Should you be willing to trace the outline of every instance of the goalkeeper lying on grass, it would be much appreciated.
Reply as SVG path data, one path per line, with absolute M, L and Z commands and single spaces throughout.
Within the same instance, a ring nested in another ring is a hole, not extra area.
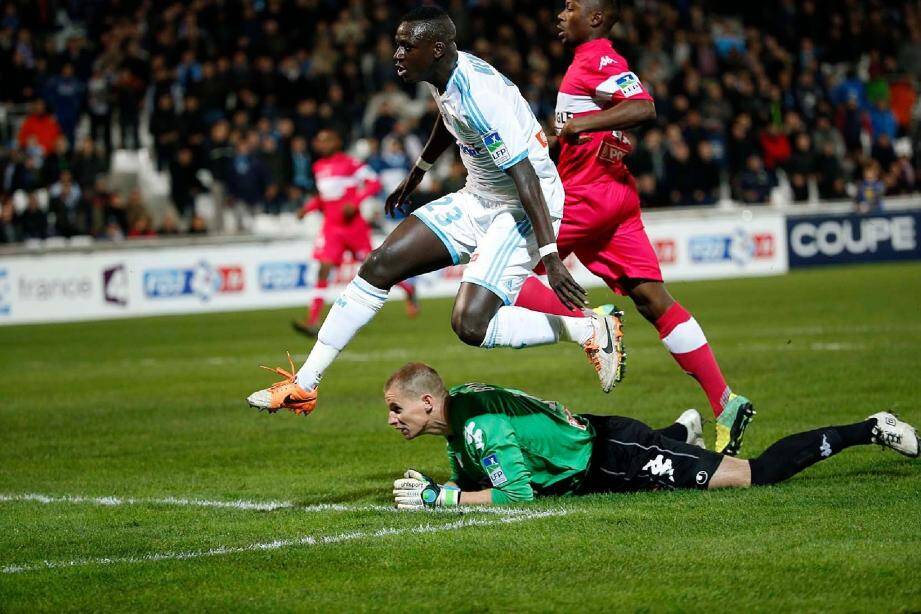
M 391 376 L 385 386 L 384 395 L 389 411 L 388 423 L 408 440 L 424 434 L 445 436 L 452 469 L 451 481 L 442 486 L 413 469 L 394 482 L 394 500 L 400 509 L 465 505 L 485 505 L 527 501 L 537 496 L 686 488 L 718 488 L 773 484 L 787 479 L 811 465 L 854 445 L 880 444 L 912 458 L 919 455 L 919 442 L 914 428 L 887 412 L 876 413 L 863 421 L 848 425 L 826 427 L 782 438 L 753 460 L 742 460 L 703 449 L 700 417 L 696 410 L 686 410 L 674 424 L 657 431 L 632 418 L 573 414 L 560 403 L 538 399 L 517 390 L 481 384 L 466 384 L 448 389 L 436 371 L 421 363 L 409 363 Z

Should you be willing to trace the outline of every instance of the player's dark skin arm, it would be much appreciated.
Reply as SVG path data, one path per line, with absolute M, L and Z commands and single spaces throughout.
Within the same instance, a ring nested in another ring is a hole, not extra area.
M 425 172 L 415 165 L 406 177 L 388 197 L 385 204 L 385 214 L 392 217 L 397 209 L 408 215 L 415 209 L 409 201 L 409 197 L 423 179 Z M 421 154 L 421 159 L 429 163 L 434 163 L 448 147 L 454 144 L 454 138 L 444 125 L 440 118 L 435 124 L 426 145 Z
M 554 243 L 555 239 L 550 214 L 541 189 L 539 180 L 529 159 L 527 157 L 505 170 L 516 186 L 523 207 L 531 222 L 539 248 Z M 549 284 L 564 305 L 571 309 L 587 306 L 587 295 L 585 290 L 573 279 L 557 253 L 546 254 L 541 260 L 547 272 Z
M 653 101 L 647 100 L 626 100 L 607 109 L 573 118 L 566 123 L 559 134 L 559 138 L 571 144 L 577 144 L 580 140 L 580 135 L 584 133 L 618 130 L 625 130 L 655 119 L 656 111 Z

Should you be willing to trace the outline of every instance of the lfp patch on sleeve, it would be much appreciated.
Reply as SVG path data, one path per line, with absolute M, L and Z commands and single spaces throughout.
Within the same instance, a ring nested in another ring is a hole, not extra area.
M 643 89 L 640 81 L 635 73 L 631 72 L 625 72 L 615 76 L 615 82 L 624 97 L 631 97 L 642 93 Z
M 498 131 L 493 131 L 483 136 L 483 142 L 495 164 L 500 165 L 507 162 L 512 158 L 509 150 L 499 135 Z
M 488 476 L 491 483 L 494 487 L 498 487 L 508 482 L 508 479 L 501 467 L 496 454 L 494 453 L 483 458 L 481 463 Z

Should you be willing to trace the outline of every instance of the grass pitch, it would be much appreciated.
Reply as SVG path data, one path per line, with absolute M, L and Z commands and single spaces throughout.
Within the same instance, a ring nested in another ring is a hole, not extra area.
M 508 611 L 640 610 L 738 611 L 919 611 L 921 605 L 921 463 L 872 447 L 851 449 L 780 486 L 745 491 L 664 493 L 546 500 L 505 513 L 397 513 L 388 509 L 391 481 L 409 466 L 443 479 L 448 475 L 443 443 L 432 437 L 406 443 L 386 426 L 380 385 L 392 371 L 408 360 L 427 360 L 452 383 L 475 380 L 515 386 L 565 403 L 575 411 L 626 414 L 663 426 L 690 405 L 709 415 L 704 394 L 670 359 L 650 326 L 627 303 L 628 376 L 611 395 L 602 395 L 582 353 L 573 346 L 488 351 L 462 346 L 449 329 L 450 300 L 426 301 L 419 320 L 407 321 L 400 303 L 390 303 L 341 356 L 324 378 L 318 410 L 310 417 L 259 414 L 245 405 L 244 396 L 272 380 L 257 364 L 283 364 L 285 348 L 303 358 L 309 345 L 289 331 L 288 320 L 299 312 L 286 310 L 0 329 L 0 611 L 65 610 L 411 610 Z M 753 399 L 758 411 L 742 455 L 757 454 L 781 435 L 832 423 L 852 422 L 883 408 L 921 426 L 921 264 L 810 270 L 776 278 L 672 284 L 669 289 L 700 321 L 733 388 Z M 591 293 L 596 304 L 607 299 L 601 290 Z M 712 446 L 712 423 L 704 427 Z

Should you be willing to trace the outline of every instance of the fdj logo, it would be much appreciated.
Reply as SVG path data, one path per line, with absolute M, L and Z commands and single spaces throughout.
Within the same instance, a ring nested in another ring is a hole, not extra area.
M 0 269 L 0 316 L 9 314 L 11 310 L 11 289 L 8 272 L 6 269 Z
M 692 237 L 689 243 L 689 249 L 691 261 L 697 263 L 733 262 L 739 265 L 744 265 L 753 260 L 771 258 L 775 252 L 775 245 L 774 236 L 770 233 L 764 233 L 751 235 L 742 228 L 738 228 L 733 233 L 725 235 L 707 235 Z
M 307 263 L 293 262 L 273 262 L 262 264 L 259 268 L 259 284 L 261 289 L 265 291 L 279 291 L 300 289 L 309 287 L 308 274 L 309 269 Z
M 144 272 L 144 292 L 146 297 L 153 299 L 172 298 L 186 296 L 195 296 L 206 302 L 215 294 L 243 292 L 244 286 L 244 278 L 242 266 L 232 266 L 213 267 L 203 260 L 193 268 L 159 269 Z

